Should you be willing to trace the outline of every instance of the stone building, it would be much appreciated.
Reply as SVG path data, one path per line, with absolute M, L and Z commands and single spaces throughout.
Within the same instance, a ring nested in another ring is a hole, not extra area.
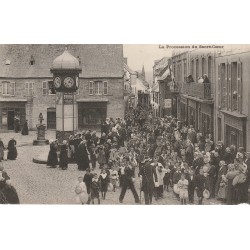
M 215 51 L 199 50 L 190 50 L 183 52 L 173 54 L 172 59 L 172 66 L 175 82 L 179 89 L 179 94 L 177 102 L 178 115 L 178 119 L 185 121 L 189 125 L 193 125 L 197 131 L 201 132 L 205 135 L 211 133 L 213 136 L 214 118 L 214 104 L 215 70 Z M 202 76 L 207 75 L 209 81 L 207 83 L 200 81 Z
M 53 60 L 58 56 L 62 54 L 65 49 L 65 45 L 26 45 L 0 45 L 0 131 L 8 131 L 14 129 L 14 116 L 19 117 L 22 125 L 27 118 L 30 129 L 35 129 L 38 119 L 39 112 L 43 114 L 44 121 L 48 129 L 56 129 L 56 110 L 55 108 L 56 96 L 51 86 L 52 76 L 50 70 Z M 123 45 L 68 45 L 69 52 L 79 60 L 82 71 L 79 78 L 79 88 L 76 94 L 77 104 L 77 119 L 78 129 L 97 127 L 105 117 L 124 117 L 124 96 Z
M 250 125 L 248 117 L 250 116 L 250 101 L 249 103 L 250 89 L 249 83 L 250 77 L 250 73 L 249 69 L 250 65 L 250 47 L 237 46 L 237 49 L 233 48 L 222 52 L 216 55 L 216 79 L 215 112 L 215 140 L 224 142 L 227 147 L 233 144 L 238 147 L 243 146 L 248 152 L 250 149 L 250 144 L 248 139 L 250 134 Z

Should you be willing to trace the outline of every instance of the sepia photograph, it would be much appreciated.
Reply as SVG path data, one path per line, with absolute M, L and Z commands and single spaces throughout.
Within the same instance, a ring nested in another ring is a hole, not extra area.
M 250 143 L 249 139 L 250 127 L 249 118 L 250 45 L 195 44 L 23 44 L 0 44 L 0 204 L 25 204 L 132 205 L 233 205 L 250 203 Z

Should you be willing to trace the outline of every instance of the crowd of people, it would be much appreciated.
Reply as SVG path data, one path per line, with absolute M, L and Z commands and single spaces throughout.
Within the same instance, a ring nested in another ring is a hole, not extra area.
M 120 187 L 119 203 L 122 203 L 127 189 L 131 189 L 136 204 L 141 202 L 141 195 L 143 191 L 145 204 L 152 204 L 153 200 L 164 199 L 164 193 L 172 191 L 181 204 L 195 203 L 197 198 L 197 204 L 203 204 L 203 198 L 209 199 L 214 198 L 225 204 L 249 203 L 250 165 L 250 152 L 245 152 L 243 147 L 237 149 L 235 145 L 226 148 L 222 142 L 214 143 L 211 134 L 204 135 L 198 131 L 173 117 L 159 118 L 154 117 L 149 109 L 140 107 L 131 110 L 127 113 L 124 120 L 120 118 L 108 118 L 102 124 L 100 137 L 95 131 L 87 130 L 70 137 L 67 141 L 65 140 L 60 148 L 59 161 L 57 157 L 57 142 L 50 140 L 50 150 L 48 158 L 48 165 L 52 167 L 60 166 L 63 170 L 67 170 L 69 162 L 76 162 L 80 171 L 86 171 L 86 173 L 80 176 L 76 189 L 77 203 L 94 203 L 95 198 L 100 203 L 100 193 L 105 200 L 107 190 L 114 191 Z M 135 183 L 136 178 L 140 184 L 139 190 Z
M 5 170 L 1 162 L 0 163 L 0 204 L 20 204 L 19 198 L 17 192 L 15 188 L 12 184 L 9 176 Z

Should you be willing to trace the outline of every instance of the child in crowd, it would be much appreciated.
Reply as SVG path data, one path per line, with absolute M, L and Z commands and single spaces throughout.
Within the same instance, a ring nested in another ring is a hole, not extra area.
M 75 188 L 76 198 L 77 205 L 78 204 L 83 204 L 87 201 L 87 197 L 88 197 L 86 184 L 83 181 L 83 177 L 81 176 L 79 177 L 78 178 L 78 182 Z
M 186 178 L 184 172 L 182 175 L 181 173 L 181 178 L 178 182 L 179 194 L 180 200 L 182 205 L 187 203 L 188 195 L 188 180 Z
M 119 180 L 119 177 L 118 172 L 115 168 L 115 166 L 112 166 L 111 170 L 110 171 L 110 179 L 111 183 L 113 186 L 113 192 L 115 192 L 118 180 Z
M 98 176 L 96 172 L 93 176 L 91 184 L 91 189 L 90 187 L 91 193 L 91 200 L 92 204 L 94 204 L 94 200 L 96 199 L 98 200 L 98 204 L 100 204 L 100 200 L 99 193 L 100 189 L 99 185 Z
M 101 173 L 99 177 L 100 189 L 102 197 L 103 200 L 104 198 L 105 200 L 107 191 L 108 187 L 109 181 L 109 176 L 105 168 L 104 167 L 101 171 Z
M 88 198 L 87 204 L 90 204 L 91 198 L 91 186 L 93 175 L 91 172 L 90 168 L 87 168 L 83 180 L 85 182 L 87 190 Z

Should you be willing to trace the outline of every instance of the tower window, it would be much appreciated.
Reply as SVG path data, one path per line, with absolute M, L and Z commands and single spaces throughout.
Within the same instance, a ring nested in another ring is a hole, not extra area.
M 32 56 L 31 55 L 30 61 L 30 65 L 34 65 L 35 63 L 34 57 Z

